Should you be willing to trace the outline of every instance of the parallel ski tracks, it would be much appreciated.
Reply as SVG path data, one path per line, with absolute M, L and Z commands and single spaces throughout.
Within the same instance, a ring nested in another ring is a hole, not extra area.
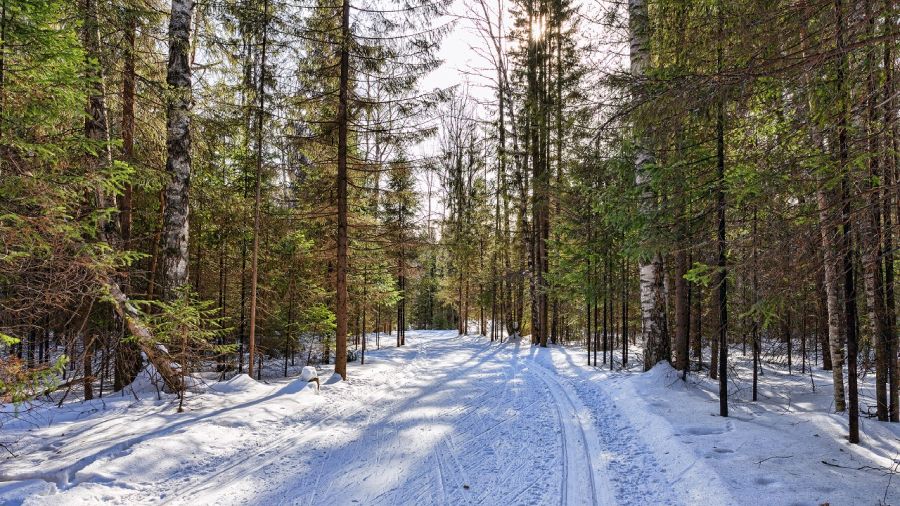
M 615 504 L 615 500 L 607 480 L 596 476 L 606 469 L 599 468 L 592 455 L 599 457 L 602 452 L 597 435 L 586 433 L 584 425 L 589 423 L 594 428 L 586 409 L 580 400 L 560 385 L 560 379 L 546 370 L 543 366 L 532 360 L 526 370 L 531 372 L 544 383 L 553 398 L 561 430 L 561 456 L 563 460 L 560 502 L 562 506 L 577 504 L 590 504 L 594 506 L 603 506 Z M 588 490 L 583 490 L 582 480 L 587 472 Z

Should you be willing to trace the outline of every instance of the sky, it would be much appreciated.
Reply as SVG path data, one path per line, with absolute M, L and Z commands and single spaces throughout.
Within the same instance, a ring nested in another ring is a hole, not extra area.
M 478 31 L 471 17 L 478 4 L 475 0 L 455 0 L 450 9 L 450 17 L 438 21 L 435 26 L 455 20 L 455 26 L 442 42 L 439 57 L 443 60 L 443 64 L 419 83 L 422 91 L 459 86 L 465 88 L 464 93 L 477 102 L 492 104 L 496 101 L 493 78 L 494 72 L 493 64 L 485 59 L 483 55 L 492 52 L 487 46 L 487 42 Z M 579 29 L 585 43 L 592 42 L 593 48 L 583 54 L 587 67 L 601 75 L 605 69 L 628 68 L 627 48 L 623 34 L 608 30 L 600 20 L 605 18 L 610 9 L 617 9 L 617 3 L 606 0 L 580 0 Z M 431 201 L 432 219 L 440 219 L 441 210 L 439 181 L 432 175 L 432 194 Z M 418 145 L 414 150 L 416 157 L 427 157 L 436 155 L 439 144 L 438 140 L 433 138 Z M 420 193 L 422 206 L 421 217 L 425 218 L 428 207 L 426 174 L 419 173 L 417 189 Z M 511 18 L 509 11 L 512 0 L 500 0 L 502 3 L 504 22 L 508 28 Z M 489 108 L 476 106 L 473 111 L 485 118 L 489 113 Z M 490 0 L 489 5 L 496 6 L 498 0 Z
M 488 83 L 476 75 L 479 70 L 483 71 L 487 70 L 488 63 L 480 56 L 474 48 L 480 48 L 484 46 L 485 42 L 477 32 L 472 21 L 466 18 L 467 4 L 473 4 L 472 0 L 455 0 L 450 10 L 450 14 L 455 17 L 455 25 L 453 30 L 443 41 L 439 54 L 444 63 L 423 81 L 422 89 L 444 88 L 456 85 L 469 85 L 469 94 L 477 98 L 486 99 L 493 96 L 493 92 L 487 87 Z M 504 1 L 504 5 L 508 5 L 508 1 Z M 448 18 L 446 22 L 452 21 Z
M 483 41 L 476 33 L 472 22 L 465 18 L 466 10 L 466 0 L 456 0 L 451 7 L 450 13 L 453 17 L 436 23 L 455 22 L 454 28 L 442 42 L 439 57 L 444 63 L 419 83 L 423 91 L 438 88 L 442 89 L 457 86 L 468 88 L 468 94 L 474 97 L 487 100 L 493 94 L 483 79 L 479 79 L 474 70 L 485 66 L 484 61 L 473 48 L 482 45 Z M 425 221 L 430 208 L 432 222 L 440 219 L 442 207 L 440 199 L 440 182 L 436 175 L 420 171 L 417 177 L 417 190 L 420 195 L 421 208 L 419 212 L 419 219 Z M 433 138 L 425 141 L 416 147 L 417 156 L 422 157 L 434 156 L 438 147 L 438 140 Z M 432 189 L 430 206 L 427 198 L 429 185 L 429 177 Z

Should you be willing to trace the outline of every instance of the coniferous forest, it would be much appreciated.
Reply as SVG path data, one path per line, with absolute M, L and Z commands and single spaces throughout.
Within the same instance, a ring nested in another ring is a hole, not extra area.
M 900 5 L 892 0 L 0 0 L 0 453 L 0 503 L 376 504 L 756 504 L 900 504 L 900 372 L 896 292 L 900 234 L 900 35 Z

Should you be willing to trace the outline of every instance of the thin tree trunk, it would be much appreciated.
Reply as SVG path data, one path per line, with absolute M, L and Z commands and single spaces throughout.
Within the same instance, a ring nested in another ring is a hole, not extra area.
M 94 336 L 86 328 L 82 334 L 83 344 L 82 364 L 83 372 L 83 388 L 84 400 L 88 401 L 94 399 L 93 384 L 93 372 Z
M 752 298 L 752 302 L 755 307 L 758 303 L 759 297 L 758 268 L 758 251 L 757 247 L 758 229 L 758 211 L 755 206 L 753 211 L 752 234 L 752 251 L 751 255 L 752 267 L 752 277 L 751 282 Z M 755 402 L 758 400 L 758 380 L 760 351 L 759 320 L 755 311 L 751 316 L 752 320 L 751 327 L 753 360 L 752 401 Z
M 834 226 L 833 206 L 832 199 L 828 191 L 824 187 L 825 182 L 820 182 L 817 194 L 817 202 L 819 214 L 819 226 L 822 239 L 822 249 L 824 253 L 824 284 L 826 295 L 828 338 L 833 377 L 835 410 L 841 412 L 846 410 L 843 374 L 844 357 L 842 339 L 843 309 L 840 305 L 840 287 L 841 281 L 839 277 L 837 230 Z
M 844 279 L 844 299 L 847 339 L 848 376 L 849 442 L 856 444 L 860 442 L 858 417 L 857 356 L 858 352 L 857 331 L 856 287 L 853 260 L 853 245 L 851 225 L 850 182 L 845 170 L 848 160 L 848 141 L 847 124 L 849 112 L 849 104 L 844 82 L 847 65 L 844 35 L 844 11 L 843 0 L 835 0 L 836 26 L 836 45 L 839 56 L 835 82 L 837 87 L 838 96 L 839 118 L 837 123 L 838 143 L 838 173 L 842 173 L 842 204 L 843 238 L 842 244 Z
M 883 232 L 883 243 L 885 274 L 885 311 L 888 317 L 887 365 L 889 392 L 889 419 L 893 422 L 900 422 L 900 366 L 898 362 L 897 311 L 894 281 L 894 223 L 892 215 L 894 211 L 894 199 L 900 204 L 894 189 L 900 187 L 900 176 L 897 165 L 897 153 L 894 88 L 893 81 L 893 70 L 894 62 L 892 53 L 894 30 L 894 0 L 885 0 L 885 32 L 887 36 L 884 44 L 883 61 L 885 75 L 884 90 L 884 119 L 886 138 L 885 161 L 883 167 L 882 202 L 884 215 Z M 898 209 L 898 220 L 900 220 L 900 209 Z
M 676 368 L 683 371 L 687 370 L 689 366 L 689 301 L 688 284 L 685 276 L 687 273 L 687 253 L 684 248 L 680 248 L 675 255 L 675 325 L 676 358 Z
M 264 0 L 263 7 L 262 39 L 260 61 L 260 67 L 257 92 L 258 96 L 258 105 L 256 123 L 256 165 L 254 186 L 255 190 L 254 205 L 253 240 L 251 259 L 251 284 L 249 325 L 248 360 L 248 373 L 251 378 L 254 372 L 254 360 L 256 353 L 256 327 L 258 296 L 258 274 L 261 192 L 261 183 L 264 151 L 263 134 L 265 107 L 265 81 L 268 34 L 268 0 Z
M 724 123 L 725 119 L 725 97 L 720 93 L 717 111 L 717 162 L 718 172 L 717 195 L 718 235 L 717 239 L 719 279 L 719 293 L 718 297 L 719 311 L 719 392 L 720 416 L 728 417 L 728 386 L 727 379 L 728 351 L 727 331 L 728 327 L 727 296 L 727 247 L 726 240 L 725 159 Z M 719 28 L 717 64 L 718 70 L 722 70 L 723 51 L 722 46 L 724 15 L 722 11 L 722 1 L 718 0 L 718 9 L 717 7 Z
M 340 75 L 339 82 L 338 133 L 337 212 L 338 216 L 337 233 L 336 311 L 336 345 L 335 372 L 345 380 L 347 376 L 347 326 L 348 294 L 347 283 L 348 261 L 348 159 L 350 68 L 349 58 L 350 32 L 349 20 L 350 14 L 350 0 L 343 0 L 341 17 Z

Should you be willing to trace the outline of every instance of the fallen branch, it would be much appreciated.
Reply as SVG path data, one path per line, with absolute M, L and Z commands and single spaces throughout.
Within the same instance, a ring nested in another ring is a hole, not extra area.
M 0 447 L 1 447 L 5 450 L 14 458 L 18 456 L 8 447 L 8 443 L 2 442 L 0 442 Z
M 843 466 L 838 464 L 832 463 L 822 460 L 822 463 L 828 466 L 842 469 L 855 470 L 861 471 L 866 470 L 880 471 L 886 475 L 891 475 L 896 474 L 896 471 L 888 468 L 881 467 L 877 467 L 865 465 L 866 466 L 855 467 Z
M 778 459 L 786 459 L 794 457 L 792 456 L 794 455 L 789 455 L 787 456 L 774 456 L 768 457 L 756 462 L 757 465 L 760 465 L 765 462 L 769 460 Z

